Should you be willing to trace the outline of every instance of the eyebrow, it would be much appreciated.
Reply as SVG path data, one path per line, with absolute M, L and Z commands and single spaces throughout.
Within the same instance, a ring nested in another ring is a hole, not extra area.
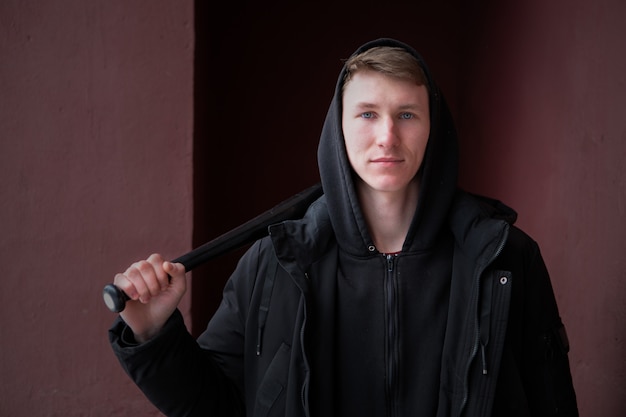
M 355 103 L 357 104 L 353 107 L 359 108 L 363 108 L 367 109 L 374 108 L 378 107 L 375 104 L 367 102 L 358 102 L 360 103 Z
M 399 106 L 399 110 L 419 110 L 423 107 L 416 103 L 408 103 L 410 104 L 406 104 Z M 360 103 L 356 103 L 355 107 L 361 109 L 374 109 L 378 107 L 376 104 L 367 102 L 358 102 Z

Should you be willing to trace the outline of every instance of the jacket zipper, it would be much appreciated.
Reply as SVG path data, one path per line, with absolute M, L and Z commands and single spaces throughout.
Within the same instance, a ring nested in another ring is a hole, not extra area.
M 397 390 L 398 354 L 398 332 L 397 313 L 398 315 L 397 285 L 394 271 L 396 256 L 387 253 L 386 257 L 387 269 L 385 281 L 387 326 L 387 338 L 386 342 L 387 358 L 387 370 L 386 387 L 388 403 L 387 406 L 387 415 L 391 417 L 396 415 L 395 406 L 396 408 L 395 394 Z
M 472 301 L 475 308 L 475 316 L 474 321 L 476 324 L 474 332 L 473 344 L 469 359 L 466 365 L 465 374 L 464 392 L 458 415 L 462 415 L 464 409 L 468 401 L 469 389 L 469 372 L 471 365 L 477 354 L 480 346 L 480 338 L 479 313 L 478 303 L 481 291 L 481 278 L 484 272 L 487 268 L 500 254 L 504 247 L 508 237 L 509 226 L 506 222 L 505 225 L 502 236 L 493 254 L 486 263 L 479 268 L 475 276 L 476 284 L 476 289 L 474 297 Z M 486 374 L 485 370 L 483 368 L 483 374 Z M 486 361 L 485 357 L 482 362 Z

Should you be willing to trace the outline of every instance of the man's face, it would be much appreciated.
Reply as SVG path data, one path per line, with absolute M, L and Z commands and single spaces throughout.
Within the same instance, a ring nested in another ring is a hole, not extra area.
M 372 71 L 359 71 L 349 82 L 344 90 L 342 124 L 348 158 L 352 167 L 360 178 L 359 187 L 366 186 L 376 191 L 391 192 L 403 192 L 415 178 L 422 162 L 430 131 L 429 104 L 428 92 L 425 86 L 417 86 L 413 82 L 394 78 Z

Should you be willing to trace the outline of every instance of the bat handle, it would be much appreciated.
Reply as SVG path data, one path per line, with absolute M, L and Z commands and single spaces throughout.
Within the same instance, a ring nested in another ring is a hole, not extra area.
M 309 205 L 323 194 L 323 189 L 319 183 L 295 195 L 269 210 L 239 226 L 177 258 L 171 262 L 176 263 L 182 263 L 187 272 L 204 262 L 267 235 L 269 225 L 288 219 L 298 218 L 304 215 Z M 126 303 L 130 298 L 118 287 L 113 284 L 107 284 L 103 290 L 103 298 L 106 305 L 112 312 L 118 313 L 124 310 Z
M 118 287 L 113 284 L 107 284 L 103 289 L 103 298 L 106 305 L 112 312 L 117 313 L 123 311 L 126 305 L 126 301 L 130 299 L 127 294 Z

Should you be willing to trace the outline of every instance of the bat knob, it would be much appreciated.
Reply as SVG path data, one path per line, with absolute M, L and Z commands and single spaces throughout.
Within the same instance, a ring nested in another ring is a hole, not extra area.
M 107 284 L 103 289 L 103 298 L 104 302 L 109 310 L 115 313 L 118 313 L 124 310 L 126 302 L 130 298 L 122 290 L 113 284 Z

